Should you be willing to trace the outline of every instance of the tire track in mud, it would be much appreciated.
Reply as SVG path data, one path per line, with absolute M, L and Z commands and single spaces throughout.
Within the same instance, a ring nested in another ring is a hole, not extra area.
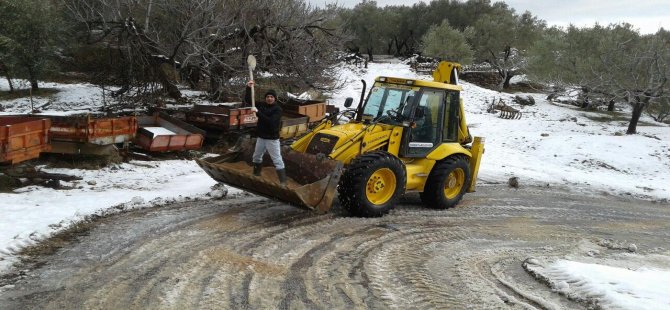
M 558 257 L 583 254 L 585 248 L 596 247 L 606 239 L 638 243 L 641 249 L 663 246 L 669 236 L 670 209 L 658 205 L 603 196 L 590 196 L 542 188 L 512 190 L 502 187 L 480 187 L 478 193 L 467 195 L 458 207 L 448 210 L 429 210 L 418 205 L 418 198 L 410 195 L 399 208 L 385 217 L 372 219 L 346 217 L 338 207 L 330 214 L 318 215 L 255 196 L 243 195 L 218 201 L 192 202 L 116 215 L 103 219 L 90 231 L 52 255 L 34 258 L 35 262 L 19 268 L 30 271 L 0 280 L 0 309 L 58 309 L 67 308 L 100 309 L 118 308 L 131 309 L 307 309 L 322 308 L 463 309 L 467 308 L 552 309 L 581 309 L 587 306 L 562 297 L 526 273 L 520 264 L 529 257 Z

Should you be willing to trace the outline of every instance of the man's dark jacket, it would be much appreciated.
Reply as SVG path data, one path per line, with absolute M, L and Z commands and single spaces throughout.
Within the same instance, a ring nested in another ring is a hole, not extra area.
M 279 139 L 280 128 L 281 124 L 282 109 L 278 105 L 276 98 L 275 99 L 275 103 L 270 105 L 263 100 L 262 102 L 256 102 L 257 113 L 258 121 L 256 131 L 259 138 L 276 140 L 274 139 Z M 247 87 L 245 93 L 245 102 L 248 107 L 251 103 L 251 92 L 250 87 Z

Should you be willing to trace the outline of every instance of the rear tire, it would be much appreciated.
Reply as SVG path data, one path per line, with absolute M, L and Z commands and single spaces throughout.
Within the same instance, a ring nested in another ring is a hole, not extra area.
M 461 155 L 454 155 L 436 163 L 429 176 L 424 187 L 424 191 L 420 195 L 422 201 L 427 207 L 437 209 L 445 209 L 454 207 L 462 198 L 470 184 L 471 176 L 468 157 Z
M 352 160 L 342 177 L 338 187 L 338 196 L 343 207 L 352 215 L 363 217 L 377 217 L 382 216 L 394 208 L 402 194 L 404 194 L 406 182 L 406 172 L 403 163 L 396 157 L 385 151 L 374 151 L 360 156 Z

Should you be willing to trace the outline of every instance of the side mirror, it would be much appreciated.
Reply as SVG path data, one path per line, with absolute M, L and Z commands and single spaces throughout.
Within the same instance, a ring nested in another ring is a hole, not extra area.
M 352 106 L 353 100 L 353 98 L 351 97 L 347 97 L 345 100 L 344 107 L 348 108 Z

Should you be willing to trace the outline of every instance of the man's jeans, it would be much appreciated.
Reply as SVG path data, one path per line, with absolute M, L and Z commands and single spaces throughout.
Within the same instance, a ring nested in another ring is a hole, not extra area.
M 277 139 L 274 140 L 268 139 L 257 138 L 255 148 L 254 154 L 252 159 L 254 163 L 262 163 L 262 159 L 265 152 L 267 150 L 273 162 L 276 169 L 280 170 L 285 168 L 284 163 L 281 156 L 280 149 L 280 141 Z

